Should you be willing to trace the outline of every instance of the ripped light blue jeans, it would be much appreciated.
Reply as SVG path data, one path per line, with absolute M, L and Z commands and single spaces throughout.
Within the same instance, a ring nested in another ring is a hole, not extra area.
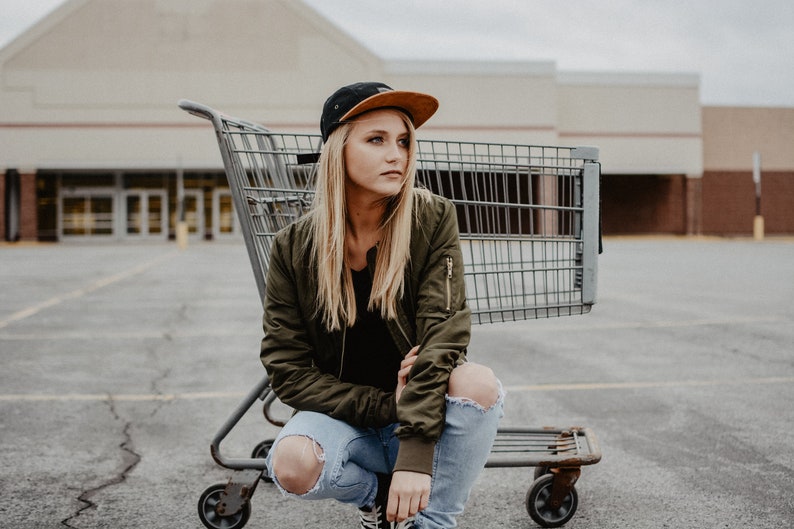
M 323 469 L 316 485 L 305 494 L 297 496 L 286 491 L 275 481 L 284 495 L 306 499 L 333 499 L 359 507 L 373 504 L 377 490 L 377 479 L 375 473 L 391 474 L 400 442 L 395 435 L 396 424 L 381 428 L 359 428 L 319 413 L 302 411 L 294 415 L 279 433 L 269 454 L 267 465 L 272 477 L 272 456 L 279 441 L 286 436 L 298 435 L 313 439 L 322 449 Z M 498 423 L 503 414 L 504 395 L 501 389 L 499 399 L 491 408 L 485 409 L 474 401 L 447 396 L 445 426 L 435 449 L 431 490 L 428 507 L 416 515 L 415 526 L 422 529 L 446 529 L 457 527 L 456 519 L 463 511 L 473 485 L 484 466 L 495 438 Z

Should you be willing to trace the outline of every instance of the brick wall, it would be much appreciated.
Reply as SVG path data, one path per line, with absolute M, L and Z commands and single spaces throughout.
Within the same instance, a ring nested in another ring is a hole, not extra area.
M 751 235 L 753 231 L 753 220 L 756 213 L 755 186 L 751 171 L 706 171 L 703 178 L 703 233 L 723 235 Z M 762 172 L 761 213 L 764 218 L 765 230 L 766 234 L 794 234 L 794 172 Z
M 6 239 L 6 223 L 5 225 L 6 213 L 5 186 L 6 182 L 6 173 L 0 173 L 0 240 L 3 241 Z
M 3 240 L 7 239 L 16 240 L 34 240 L 38 239 L 36 173 L 19 174 L 14 170 L 0 175 L 0 236 Z M 18 201 L 17 206 L 13 211 L 9 212 L 9 200 Z M 7 220 L 9 214 L 19 216 L 14 219 L 10 226 Z M 11 192 L 13 197 L 5 196 Z M 9 228 L 13 233 L 6 233 Z
M 601 183 L 601 201 L 602 227 L 604 235 L 655 233 L 685 234 L 687 230 L 687 179 L 682 175 L 663 176 L 655 175 L 603 175 Z
M 36 177 L 35 173 L 24 173 L 20 175 L 20 222 L 19 226 L 20 240 L 36 240 L 38 234 L 37 209 Z
M 686 233 L 689 235 L 698 235 L 702 234 L 702 178 L 697 177 L 685 178 L 686 198 Z

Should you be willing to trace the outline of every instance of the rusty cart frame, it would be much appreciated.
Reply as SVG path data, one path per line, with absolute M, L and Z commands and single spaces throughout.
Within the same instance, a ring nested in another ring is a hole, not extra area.
M 596 300 L 597 262 L 599 250 L 599 173 L 598 148 L 547 146 L 429 140 L 417 140 L 417 183 L 453 201 L 459 223 L 467 301 L 475 324 L 533 319 L 587 313 Z M 320 135 L 276 133 L 256 123 L 227 116 L 209 107 L 182 99 L 179 108 L 212 122 L 258 291 L 263 302 L 270 248 L 275 233 L 307 212 L 312 200 L 317 155 L 321 147 Z M 579 504 L 575 486 L 583 466 L 597 463 L 602 457 L 595 434 L 587 427 L 548 428 L 500 427 L 486 467 L 535 467 L 524 505 L 531 518 L 542 527 L 558 527 L 571 520 Z M 234 471 L 228 481 L 210 486 L 199 496 L 198 515 L 208 529 L 240 529 L 250 517 L 250 500 L 260 481 L 269 481 L 264 459 L 274 440 L 264 440 L 254 447 L 250 458 L 230 458 L 221 453 L 221 443 L 256 402 L 261 401 L 266 420 L 279 427 L 285 423 L 273 416 L 271 407 L 277 400 L 265 375 L 232 412 L 211 441 L 211 455 L 218 465 Z

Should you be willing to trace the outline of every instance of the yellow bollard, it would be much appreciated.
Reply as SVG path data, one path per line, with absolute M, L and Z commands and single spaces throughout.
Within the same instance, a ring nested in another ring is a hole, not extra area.
M 186 222 L 178 222 L 176 228 L 176 238 L 179 250 L 185 250 L 188 245 L 188 226 Z
M 753 235 L 755 240 L 764 240 L 764 218 L 760 215 L 756 215 L 754 218 L 753 231 Z

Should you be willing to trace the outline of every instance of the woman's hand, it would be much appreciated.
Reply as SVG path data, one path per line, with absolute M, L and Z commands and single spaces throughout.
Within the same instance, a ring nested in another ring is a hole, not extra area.
M 427 507 L 431 484 L 431 476 L 426 474 L 408 471 L 398 471 L 393 474 L 388 498 L 387 511 L 387 520 L 401 522 Z M 406 355 L 402 361 L 398 373 L 398 380 L 395 397 L 398 402 L 402 392 L 406 385 L 409 374 L 416 360 L 419 350 L 419 346 L 414 346 Z
M 429 499 L 431 484 L 431 475 L 409 471 L 397 471 L 393 473 L 386 512 L 388 521 L 395 521 L 400 522 L 416 514 L 427 507 Z
M 395 398 L 398 403 L 403 390 L 407 383 L 408 375 L 416 360 L 419 349 L 418 344 L 409 351 L 401 362 L 400 368 L 398 372 L 398 380 L 395 392 Z

